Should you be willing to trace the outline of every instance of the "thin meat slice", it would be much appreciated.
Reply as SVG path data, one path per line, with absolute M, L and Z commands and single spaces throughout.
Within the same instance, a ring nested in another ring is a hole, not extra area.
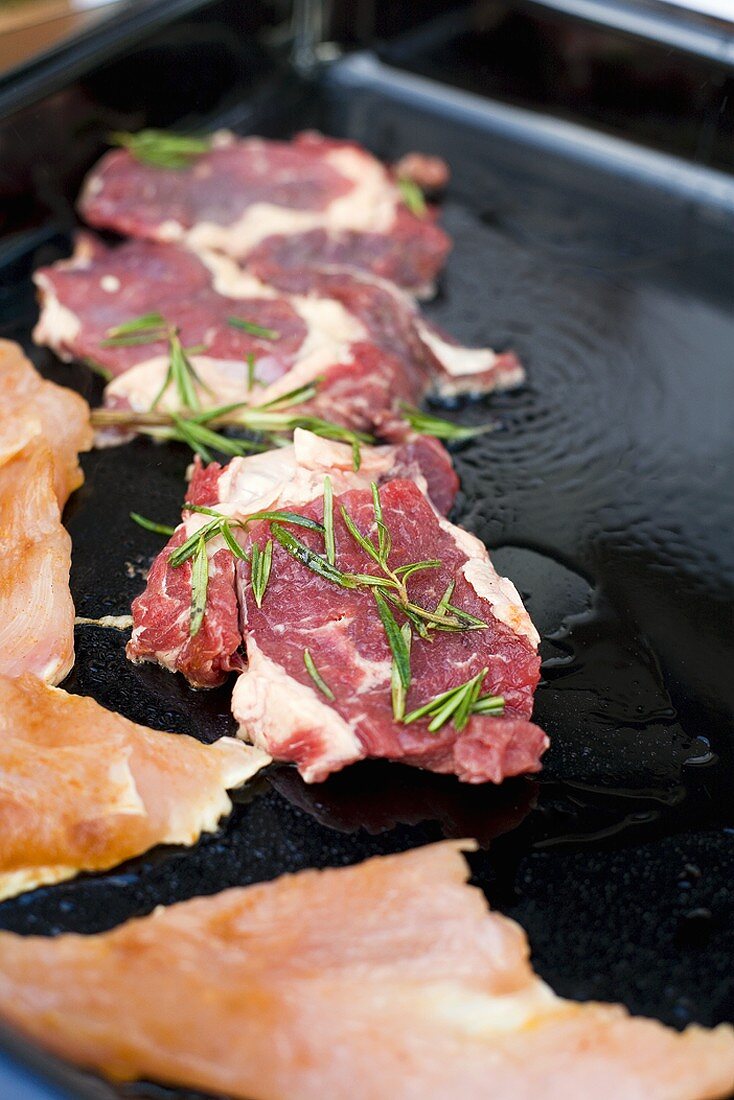
M 0 899 L 72 877 L 81 871 L 98 871 L 112 867 L 159 844 L 193 844 L 202 832 L 215 830 L 219 819 L 232 809 L 226 791 L 245 782 L 270 760 L 266 755 L 228 737 L 207 746 L 188 736 L 166 733 L 139 726 L 97 704 L 94 700 L 66 694 L 60 689 L 50 687 L 26 673 L 15 680 L 0 676 Z
M 255 512 L 307 503 L 322 495 L 325 477 L 328 473 L 337 492 L 353 486 L 369 486 L 370 481 L 397 475 L 416 479 L 442 511 L 449 511 L 459 485 L 447 451 L 433 438 L 416 436 L 397 446 L 362 447 L 360 469 L 355 471 L 352 449 L 297 428 L 292 446 L 244 458 L 234 458 L 224 469 L 215 462 L 204 468 L 197 458 L 187 496 L 189 502 L 214 508 L 220 513 L 243 521 Z M 126 653 L 133 662 L 155 662 L 174 672 L 181 672 L 194 687 L 212 687 L 222 682 L 230 672 L 245 667 L 233 556 L 220 537 L 208 543 L 209 575 L 206 612 L 198 633 L 190 636 L 191 560 L 175 568 L 168 563 L 173 552 L 211 517 L 189 512 L 150 570 L 145 591 L 132 603 L 133 629 Z
M 316 295 L 338 302 L 363 325 L 371 341 L 385 354 L 396 356 L 405 366 L 410 384 L 407 394 L 411 400 L 431 392 L 436 396 L 448 397 L 464 394 L 481 394 L 515 387 L 525 380 L 525 371 L 514 352 L 497 353 L 490 348 L 470 348 L 459 345 L 454 339 L 427 321 L 414 301 L 390 281 L 337 263 L 327 263 L 314 257 L 311 265 L 269 272 L 270 284 L 293 294 Z
M 56 481 L 59 470 L 52 451 L 40 433 L 38 421 L 25 420 L 25 439 L 16 432 L 14 453 L 5 452 L 0 460 L 0 675 L 15 676 L 27 671 L 50 683 L 59 683 L 70 671 L 74 658 L 74 608 L 69 588 L 71 541 L 62 524 Z
M 89 407 L 82 397 L 68 389 L 44 380 L 25 356 L 18 344 L 0 339 L 0 462 L 16 453 L 23 445 L 29 434 L 40 434 L 52 450 L 54 462 L 54 486 L 59 505 L 62 509 L 68 497 L 84 480 L 78 460 L 78 452 L 89 450 L 92 442 Z
M 212 249 L 242 260 L 251 257 L 264 272 L 283 265 L 303 267 L 315 255 L 344 262 L 389 279 L 418 294 L 429 294 L 451 246 L 448 237 L 435 223 L 435 213 L 428 209 L 421 218 L 405 206 L 394 175 L 368 152 L 352 142 L 334 140 L 315 133 L 300 134 L 290 142 L 236 137 L 226 131 L 213 136 L 211 148 L 185 168 L 165 169 L 141 163 L 125 150 L 110 151 L 89 174 L 78 205 L 83 218 L 91 225 L 136 237 L 183 244 L 192 250 Z
M 14 343 L 0 340 L 0 675 L 16 676 L 28 670 L 49 683 L 59 683 L 70 671 L 74 657 L 74 609 L 69 589 L 71 541 L 61 522 L 61 511 L 70 493 L 81 484 L 83 477 L 77 454 L 92 445 L 88 406 L 76 393 L 43 380 Z
M 269 882 L 183 902 L 98 935 L 40 938 L 0 932 L 0 1012 L 7 1021 L 57 1055 L 118 1081 L 145 1079 L 251 1100 L 433 1100 L 538 1100 L 718 1100 L 734 1089 L 734 1031 L 726 1025 L 710 1030 L 691 1025 L 681 1034 L 653 1020 L 630 1016 L 623 1006 L 574 1002 L 558 997 L 531 969 L 526 935 L 514 921 L 488 910 L 481 892 L 466 884 L 467 866 L 459 851 L 473 843 L 446 842 L 350 867 L 298 873 Z
M 225 257 L 207 253 L 196 256 L 176 246 L 134 240 L 111 250 L 88 234 L 79 239 L 73 257 L 35 273 L 43 308 L 33 339 L 54 349 L 63 358 L 89 362 L 113 377 L 106 391 L 106 404 L 141 411 L 180 408 L 180 396 L 173 385 L 162 394 L 170 361 L 166 337 L 155 333 L 109 342 L 110 331 L 137 318 L 157 313 L 178 330 L 202 383 L 196 388 L 202 406 L 267 403 L 303 385 L 317 385 L 317 395 L 299 409 L 360 429 L 394 435 L 401 421 L 400 401 L 416 405 L 427 393 L 485 392 L 518 384 L 525 376 L 515 354 L 461 347 L 425 321 L 413 301 L 390 282 L 340 266 L 282 273 L 268 285 Z M 233 325 L 232 318 L 245 322 L 245 327 Z
M 232 697 L 241 736 L 269 752 L 276 759 L 295 763 L 306 782 L 320 782 L 330 773 L 365 757 L 382 757 L 457 776 L 466 783 L 500 782 L 507 777 L 538 770 L 548 739 L 529 719 L 539 675 L 538 636 L 511 582 L 498 576 L 481 541 L 439 516 L 414 482 L 395 478 L 379 489 L 384 522 L 390 536 L 389 566 L 393 570 L 430 559 L 439 565 L 412 573 L 408 586 L 411 603 L 434 613 L 451 584 L 450 604 L 485 624 L 481 630 L 434 631 L 429 639 L 413 634 L 410 657 L 411 675 L 406 714 L 481 674 L 482 692 L 504 698 L 503 715 L 473 714 L 461 729 L 448 721 L 432 732 L 428 716 L 407 725 L 395 718 L 391 696 L 392 650 L 372 588 L 339 585 L 284 549 L 270 521 L 253 522 L 248 534 L 263 550 L 268 537 L 274 540 L 271 576 L 260 608 L 253 598 L 248 562 L 238 562 L 248 667 L 239 677 Z M 334 519 L 337 569 L 348 575 L 384 575 L 347 528 L 341 512 L 345 509 L 363 537 L 378 539 L 372 492 L 357 488 L 335 496 Z M 317 530 L 291 529 L 315 553 L 324 555 L 324 537 Z M 295 510 L 316 522 L 323 519 L 323 499 Z M 303 659 L 306 649 L 329 693 L 315 683 Z
M 363 328 L 332 310 L 319 327 L 319 317 L 304 317 L 287 298 L 222 258 L 201 258 L 178 247 L 133 240 L 111 249 L 90 234 L 79 235 L 72 258 L 37 271 L 33 278 L 40 292 L 42 311 L 33 339 L 54 349 L 62 358 L 89 361 L 113 377 L 167 357 L 166 337 L 149 341 L 141 334 L 129 344 L 106 343 L 112 328 L 148 314 L 158 313 L 179 330 L 183 347 L 206 347 L 198 358 L 216 363 L 231 374 L 230 385 L 245 389 L 246 359 L 251 353 L 256 361 L 256 381 L 264 387 L 277 380 L 314 348 L 331 342 L 334 347 L 364 334 Z M 233 316 L 245 321 L 255 332 L 228 323 Z M 155 396 L 151 388 L 146 406 Z

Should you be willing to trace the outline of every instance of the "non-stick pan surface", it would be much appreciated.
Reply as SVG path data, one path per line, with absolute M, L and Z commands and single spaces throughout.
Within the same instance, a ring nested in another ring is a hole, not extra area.
M 515 347 L 528 367 L 527 387 L 450 413 L 471 422 L 497 418 L 499 428 L 455 452 L 463 488 L 454 517 L 487 542 L 498 569 L 514 578 L 542 634 L 543 674 L 535 715 L 553 739 L 541 777 L 476 788 L 399 766 L 366 763 L 310 788 L 289 767 L 274 768 L 248 790 L 221 831 L 186 851 L 160 850 L 108 874 L 86 877 L 0 904 L 0 927 L 25 934 L 92 933 L 178 900 L 312 866 L 338 865 L 452 836 L 478 836 L 482 847 L 471 866 L 492 904 L 519 920 L 530 936 L 536 969 L 563 996 L 615 1000 L 674 1025 L 734 1020 L 734 876 L 732 588 L 734 584 L 734 338 L 732 221 L 715 196 L 697 198 L 574 157 L 492 131 L 493 124 L 440 99 L 406 96 L 403 81 L 365 74 L 337 66 L 266 129 L 285 134 L 307 124 L 357 139 L 388 160 L 415 146 L 443 154 L 453 168 L 443 219 L 456 244 L 429 316 L 465 341 Z M 142 441 L 84 456 L 86 480 L 65 513 L 73 541 L 72 589 L 79 617 L 126 613 L 161 542 L 128 520 L 132 509 L 167 523 L 176 522 L 183 499 L 187 449 Z M 133 667 L 124 659 L 125 632 L 80 625 L 75 669 L 65 685 L 141 722 L 209 740 L 232 731 L 227 688 L 199 694 L 162 669 Z M 28 346 L 36 309 L 28 277 L 35 266 L 69 253 L 69 236 L 36 226 L 7 261 L 1 332 Z M 97 400 L 100 386 L 85 369 L 59 365 L 50 353 L 29 349 L 43 373 Z

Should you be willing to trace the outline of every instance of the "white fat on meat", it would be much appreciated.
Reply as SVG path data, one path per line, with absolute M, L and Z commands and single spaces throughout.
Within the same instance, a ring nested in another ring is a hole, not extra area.
M 499 575 L 492 564 L 485 546 L 476 536 L 452 523 L 437 513 L 439 523 L 443 530 L 450 534 L 457 546 L 469 558 L 460 570 L 478 596 L 490 604 L 494 617 L 512 629 L 514 633 L 524 636 L 537 649 L 540 637 L 512 581 Z
M 329 474 L 334 492 L 338 495 L 353 489 L 365 489 L 394 466 L 396 448 L 390 445 L 362 447 L 362 460 L 358 471 L 354 471 L 351 445 L 325 439 L 301 428 L 295 430 L 293 444 L 275 451 L 231 460 L 219 480 L 219 510 L 241 518 L 274 505 L 293 507 L 306 505 L 323 494 L 324 477 Z M 425 484 L 424 478 L 417 478 L 418 485 Z
M 43 304 L 39 319 L 32 332 L 33 342 L 39 345 L 50 346 L 64 361 L 69 361 L 74 357 L 66 350 L 77 338 L 81 329 L 81 322 L 74 312 L 60 303 L 49 280 L 41 275 L 37 275 L 34 281 L 41 292 Z
M 351 727 L 335 710 L 321 699 L 316 689 L 300 683 L 288 675 L 282 667 L 263 654 L 253 639 L 248 640 L 248 667 L 238 678 L 232 697 L 232 712 L 239 725 L 238 735 L 276 758 L 288 754 L 288 750 L 301 733 L 305 733 L 313 747 L 315 763 L 302 769 L 305 782 L 318 782 L 331 772 L 364 757 L 364 749 Z
M 415 303 L 414 296 L 408 294 L 393 283 L 372 273 L 356 269 L 347 265 L 320 265 L 319 270 L 330 275 L 344 275 L 347 279 L 374 286 L 391 297 L 395 301 L 397 308 L 412 318 L 416 333 L 422 343 L 426 346 L 449 377 L 443 383 L 438 379 L 439 387 L 447 393 L 451 392 L 453 378 L 457 380 L 457 387 L 464 381 L 464 389 L 468 388 L 466 382 L 471 376 L 485 373 L 494 367 L 499 357 L 494 349 L 487 347 L 467 347 L 444 340 L 436 329 L 425 321 Z M 508 387 L 524 382 L 525 371 L 519 364 L 514 372 L 503 375 L 502 385 Z
M 390 446 L 362 446 L 360 470 L 354 471 L 351 445 L 325 439 L 304 429 L 295 429 L 293 444 L 276 450 L 232 459 L 219 477 L 217 509 L 221 514 L 242 520 L 256 512 L 278 508 L 303 506 L 322 496 L 325 475 L 330 475 L 334 493 L 338 495 L 353 489 L 366 489 L 394 466 L 396 447 Z M 185 521 L 186 535 L 191 536 L 211 519 L 199 513 L 189 513 Z M 225 544 L 218 537 L 206 544 L 211 558 Z M 425 492 L 425 478 L 416 477 L 416 485 Z
M 274 235 L 292 235 L 322 228 L 328 232 L 353 231 L 375 233 L 387 233 L 393 225 L 400 200 L 400 193 L 383 166 L 368 154 L 353 148 L 332 149 L 324 154 L 324 161 L 353 184 L 347 193 L 336 198 L 321 210 L 298 210 L 266 202 L 258 202 L 247 207 L 239 219 L 225 226 L 203 220 L 188 230 L 173 218 L 158 226 L 157 234 L 160 239 L 171 242 L 185 242 L 191 249 L 222 251 L 229 255 L 244 257 L 264 239 Z
M 491 348 L 472 348 L 459 346 L 443 340 L 432 328 L 416 316 L 416 328 L 422 341 L 430 350 L 446 372 L 453 376 L 464 376 L 484 373 L 494 366 L 499 355 Z
M 352 362 L 351 345 L 367 336 L 364 327 L 335 300 L 295 297 L 290 302 L 308 326 L 307 335 L 297 353 L 293 366 L 270 383 L 248 389 L 249 366 L 244 359 L 231 360 L 217 359 L 204 355 L 191 355 L 190 359 L 201 381 L 196 387 L 201 406 L 207 408 L 236 403 L 264 404 L 312 382 L 330 368 Z M 107 403 L 127 405 L 136 412 L 148 411 L 164 384 L 169 364 L 168 356 L 155 356 L 140 363 L 114 378 L 105 389 Z M 159 411 L 178 411 L 181 405 L 175 386 L 170 385 L 157 403 Z M 257 358 L 256 373 L 263 379 L 281 369 L 277 359 L 262 355 Z
M 274 299 L 281 296 L 280 292 L 269 286 L 241 267 L 230 258 L 222 254 L 204 250 L 198 253 L 199 258 L 211 273 L 213 289 L 220 295 L 237 299 L 254 298 Z

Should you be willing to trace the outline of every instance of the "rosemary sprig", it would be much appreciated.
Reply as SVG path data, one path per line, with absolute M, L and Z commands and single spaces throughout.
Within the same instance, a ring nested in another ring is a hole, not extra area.
M 375 546 L 371 539 L 361 533 L 344 506 L 340 506 L 340 510 L 342 519 L 347 529 L 362 550 L 379 565 L 385 567 L 385 560 L 381 557 L 379 549 Z
M 456 729 L 460 731 L 465 727 L 471 714 L 501 714 L 504 709 L 504 700 L 503 696 L 481 695 L 481 686 L 488 671 L 486 667 L 464 683 L 441 693 L 404 717 L 403 724 L 410 724 L 422 718 L 432 717 L 428 727 L 429 732 L 436 732 L 451 718 Z
M 234 557 L 240 560 L 248 560 L 247 554 L 236 538 L 229 523 L 224 521 L 221 525 L 221 535 L 228 548 L 232 553 Z
M 149 313 L 109 329 L 107 338 L 101 342 L 101 347 L 117 347 L 132 346 L 157 342 L 168 338 L 169 328 L 161 313 Z
M 452 579 L 449 583 L 445 591 L 435 609 L 435 614 L 441 616 L 445 616 L 448 610 L 449 602 L 453 594 L 455 587 L 455 581 Z
M 317 392 L 318 386 L 324 381 L 323 376 L 318 376 L 312 380 L 257 406 L 261 410 L 282 410 L 297 404 L 301 404 L 311 399 Z
M 425 218 L 427 214 L 428 209 L 423 192 L 419 186 L 412 180 L 406 177 L 402 176 L 398 177 L 397 184 L 403 202 L 414 215 L 420 218 Z
M 213 460 L 210 448 L 215 451 L 232 456 L 243 456 L 255 452 L 263 452 L 269 449 L 267 445 L 244 439 L 225 436 L 207 427 L 203 421 L 202 416 L 184 418 L 172 413 L 171 418 L 175 428 L 175 433 L 172 437 L 188 444 L 194 452 L 199 454 L 207 464 Z
M 102 347 L 118 347 L 142 345 L 166 340 L 168 344 L 168 364 L 164 381 L 149 409 L 154 411 L 167 389 L 174 385 L 181 408 L 195 412 L 201 409 L 201 404 L 197 391 L 197 385 L 211 394 L 210 388 L 201 380 L 189 356 L 204 350 L 203 345 L 192 348 L 184 348 L 180 339 L 178 326 L 170 323 L 159 313 L 150 313 L 113 327 L 108 330 L 106 339 L 101 342 Z
M 365 433 L 353 431 L 317 417 L 290 414 L 266 409 L 262 406 L 248 406 L 239 404 L 222 406 L 187 415 L 155 411 L 141 412 L 102 408 L 92 409 L 92 424 L 98 428 L 119 427 L 125 429 L 132 429 L 157 439 L 186 442 L 207 461 L 211 461 L 209 451 L 240 454 L 262 451 L 288 444 L 296 428 L 303 428 L 323 438 L 349 444 L 352 448 L 354 469 L 359 470 L 361 443 L 375 443 L 373 438 Z M 239 436 L 234 439 L 215 430 L 215 427 L 241 429 L 255 434 L 259 440 L 248 440 Z M 198 428 L 201 424 L 208 426 L 211 434 L 205 440 Z M 236 444 L 238 451 L 231 450 Z
M 206 609 L 209 570 L 208 563 L 208 555 L 206 545 L 206 539 L 200 535 L 193 558 L 192 569 L 192 590 L 189 632 L 191 637 L 195 636 L 199 631 L 203 621 Z
M 442 564 L 440 560 L 436 559 L 424 560 L 411 563 L 397 567 L 394 571 L 396 575 L 400 577 L 405 581 L 416 572 L 421 571 L 426 569 L 439 568 Z
M 270 538 L 266 544 L 265 549 L 261 551 L 258 543 L 253 543 L 251 554 L 251 583 L 253 595 L 259 609 L 262 605 L 263 599 L 271 573 L 273 548 L 273 543 Z
M 251 351 L 246 358 L 247 380 L 247 392 L 250 393 L 254 388 L 257 382 L 255 370 L 256 363 L 254 355 Z
M 173 385 L 176 391 L 179 402 L 184 409 L 198 411 L 201 406 L 196 387 L 197 385 L 211 393 L 209 387 L 205 385 L 195 369 L 186 351 L 181 344 L 177 328 L 172 326 L 169 330 L 169 363 L 164 381 L 150 407 L 154 410 L 168 388 Z
M 380 561 L 387 563 L 392 547 L 392 541 L 390 533 L 385 524 L 383 515 L 378 484 L 374 480 L 371 484 L 371 488 L 373 503 L 373 509 L 378 532 L 378 552 Z
M 304 651 L 304 663 L 307 671 L 318 688 L 330 701 L 334 701 L 335 697 L 333 692 L 323 679 L 318 670 L 311 654 L 307 647 Z
M 429 611 L 411 601 L 407 588 L 407 580 L 412 574 L 420 569 L 433 567 L 440 564 L 432 560 L 413 563 L 395 570 L 389 564 L 392 541 L 389 530 L 385 524 L 377 485 L 374 481 L 371 485 L 375 522 L 377 529 L 377 544 L 359 530 L 345 508 L 341 507 L 342 518 L 348 531 L 363 551 L 379 565 L 385 577 L 382 583 L 386 590 L 385 597 L 403 612 L 422 637 L 427 638 L 431 629 L 462 631 L 469 629 L 483 629 L 487 624 L 456 607 L 448 606 L 439 613 Z
M 280 339 L 280 333 L 275 330 L 265 327 L 236 316 L 231 316 L 227 318 L 227 322 L 230 326 L 244 331 L 258 338 L 273 341 Z
M 187 502 L 184 505 L 184 510 L 211 516 L 210 521 L 199 529 L 170 555 L 169 564 L 174 568 L 179 567 L 195 553 L 199 538 L 203 537 L 207 542 L 223 533 L 224 529 L 235 527 L 245 529 L 249 523 L 261 520 L 286 522 L 323 533 L 323 525 L 300 514 L 280 510 L 255 512 L 243 520 L 225 516 L 211 509 Z
M 126 148 L 134 158 L 141 163 L 160 168 L 181 169 L 188 167 L 195 158 L 209 151 L 212 138 L 181 135 L 159 129 L 144 129 L 135 133 L 116 131 L 109 135 L 110 144 Z
M 326 579 L 343 587 L 353 589 L 359 587 L 359 583 L 354 577 L 339 570 L 306 544 L 276 522 L 271 524 L 271 531 L 274 537 L 288 553 L 314 572 Z
M 476 426 L 463 426 L 424 411 L 401 401 L 399 405 L 403 417 L 415 432 L 451 442 L 460 442 L 494 430 L 496 423 L 490 422 Z
M 170 537 L 174 534 L 175 528 L 149 519 L 136 512 L 130 512 L 129 515 L 132 520 L 141 527 L 149 531 Z
M 324 480 L 323 491 L 324 509 L 323 513 L 324 519 L 324 536 L 326 557 L 329 564 L 333 566 L 336 558 L 334 525 L 333 510 L 333 490 L 330 475 L 325 475 Z
M 379 615 L 392 655 L 391 685 L 393 712 L 397 718 L 399 710 L 404 714 L 405 702 L 411 679 L 410 652 L 410 627 L 407 623 L 407 632 L 397 624 L 389 604 L 378 590 L 374 590 L 373 594 Z
M 504 711 L 505 701 L 503 696 L 486 695 L 478 697 L 471 707 L 471 713 L 476 714 L 482 714 L 501 715 Z
M 406 701 L 409 684 L 405 685 L 399 661 L 394 652 L 391 667 L 391 692 L 393 715 L 396 721 L 402 721 L 405 714 Z M 410 678 L 410 656 L 412 635 L 410 622 L 405 622 L 400 629 L 408 659 L 408 674 Z

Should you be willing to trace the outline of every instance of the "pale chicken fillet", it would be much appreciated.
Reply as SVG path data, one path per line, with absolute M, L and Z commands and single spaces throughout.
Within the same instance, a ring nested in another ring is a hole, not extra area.
M 17 451 L 11 455 L 3 454 L 0 466 L 0 675 L 15 676 L 28 671 L 50 683 L 58 683 L 70 672 L 74 659 L 74 608 L 69 588 L 71 540 L 62 524 L 55 482 L 57 467 L 51 449 L 39 433 L 38 422 L 26 421 L 27 435 L 16 439 Z
M 228 737 L 207 746 L 188 736 L 156 731 L 136 724 L 100 706 L 92 699 L 70 695 L 27 674 L 15 679 L 0 677 L 0 899 L 73 877 L 79 872 L 105 870 L 160 844 L 193 844 L 202 832 L 215 830 L 219 819 L 232 809 L 226 790 L 241 785 L 270 760 L 266 755 Z
M 100 935 L 35 938 L 0 932 L 0 1012 L 13 1025 L 63 1057 L 122 1081 L 143 1077 L 254 1100 L 448 1100 L 686 1100 L 724 1098 L 734 1086 L 734 1032 L 726 1025 L 710 1031 L 691 1026 L 681 1035 L 655 1021 L 630 1017 L 621 1006 L 575 1003 L 557 997 L 531 970 L 526 936 L 515 922 L 488 910 L 480 892 L 466 885 L 467 867 L 458 850 L 472 843 L 445 842 L 399 855 L 377 858 L 355 867 L 303 873 L 178 904 Z
M 0 340 L 0 675 L 17 675 L 27 670 L 52 683 L 59 683 L 71 669 L 74 657 L 74 609 L 69 590 L 70 540 L 61 523 L 61 511 L 70 493 L 83 482 L 77 453 L 92 446 L 88 403 L 72 391 L 43 380 L 15 343 Z
M 25 442 L 29 434 L 36 432 L 43 437 L 51 449 L 54 461 L 54 484 L 59 506 L 63 507 L 69 495 L 82 484 L 83 476 L 78 460 L 78 453 L 90 449 L 93 437 L 88 404 L 82 397 L 69 389 L 44 380 L 25 356 L 21 348 L 11 341 L 0 340 L 0 463 L 13 456 Z

